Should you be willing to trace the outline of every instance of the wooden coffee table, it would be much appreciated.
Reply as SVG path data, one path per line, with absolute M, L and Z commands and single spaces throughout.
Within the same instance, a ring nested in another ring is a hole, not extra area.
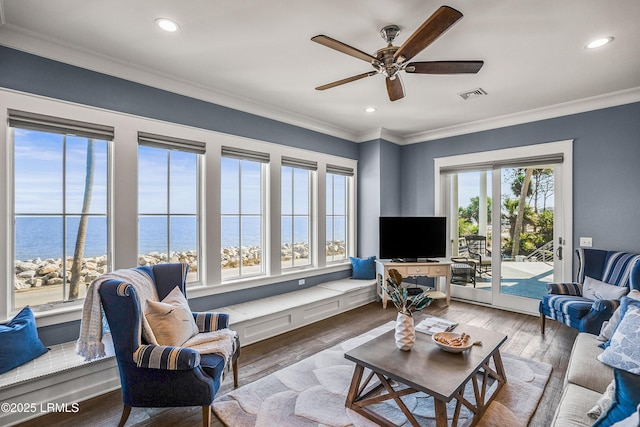
M 474 413 L 473 426 L 477 423 L 496 394 L 507 381 L 499 349 L 507 339 L 507 335 L 468 325 L 460 324 L 453 331 L 460 333 L 465 332 L 470 335 L 472 341 L 482 341 L 482 346 L 476 345 L 461 353 L 447 353 L 435 345 L 430 335 L 416 332 L 416 341 L 412 350 L 405 352 L 396 348 L 393 329 L 392 330 L 345 353 L 345 357 L 356 364 L 345 406 L 355 411 L 382 426 L 394 426 L 390 421 L 373 411 L 366 406 L 393 399 L 413 426 L 419 425 L 416 419 L 400 398 L 406 395 L 422 392 L 432 396 L 435 402 L 436 427 L 448 427 L 446 403 L 455 398 L 457 400 L 451 426 L 457 426 L 461 405 L 465 406 Z M 476 402 L 469 402 L 463 395 L 465 387 L 471 380 Z M 493 392 L 489 392 L 490 378 L 495 379 L 498 383 Z M 365 368 L 371 369 L 371 373 L 363 379 Z M 495 369 L 488 364 L 492 358 Z

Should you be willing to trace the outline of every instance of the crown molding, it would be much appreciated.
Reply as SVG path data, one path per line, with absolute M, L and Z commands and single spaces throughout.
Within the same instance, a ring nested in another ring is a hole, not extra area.
M 632 103 L 640 101 L 640 87 L 630 89 L 562 103 L 540 108 L 483 120 L 411 134 L 404 137 L 404 145 L 412 144 L 483 131 L 559 117 Z
M 385 128 L 379 128 L 359 133 L 358 133 L 353 141 L 359 143 L 365 142 L 377 139 L 382 139 L 399 145 L 403 145 L 405 140 L 402 136 L 392 132 Z
M 382 139 L 400 145 L 412 144 L 553 118 L 631 103 L 640 102 L 640 87 L 548 106 L 488 119 L 403 135 L 381 128 L 363 132 L 355 132 L 290 111 L 221 91 L 215 91 L 208 87 L 190 82 L 146 68 L 137 66 L 106 55 L 101 55 L 74 45 L 51 39 L 46 39 L 36 33 L 29 32 L 6 23 L 2 7 L 4 1 L 0 0 L 0 44 L 15 49 L 97 72 L 223 106 L 349 141 L 359 143 L 377 139 Z
M 256 102 L 227 92 L 219 91 L 178 78 L 174 76 L 122 61 L 116 58 L 96 53 L 75 45 L 52 39 L 45 39 L 38 34 L 0 22 L 0 44 L 21 51 L 82 68 L 186 96 L 303 128 L 350 141 L 356 142 L 357 135 L 352 131 L 290 111 L 271 105 Z

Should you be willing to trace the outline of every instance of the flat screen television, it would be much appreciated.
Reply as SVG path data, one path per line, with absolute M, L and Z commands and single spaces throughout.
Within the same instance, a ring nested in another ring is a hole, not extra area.
M 426 259 L 446 257 L 447 240 L 446 235 L 446 217 L 379 217 L 379 258 L 400 261 L 414 262 L 420 259 Z

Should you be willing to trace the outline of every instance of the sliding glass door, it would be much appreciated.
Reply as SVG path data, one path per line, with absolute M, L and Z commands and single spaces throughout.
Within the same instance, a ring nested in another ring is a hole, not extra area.
M 535 313 L 539 299 L 546 293 L 546 284 L 555 281 L 570 280 L 572 258 L 564 243 L 571 241 L 570 234 L 571 203 L 570 196 L 571 183 L 567 176 L 566 159 L 571 156 L 570 141 L 536 146 L 436 159 L 436 213 L 448 216 L 450 226 L 452 271 L 452 296 L 520 311 Z M 550 152 L 540 154 L 541 147 Z

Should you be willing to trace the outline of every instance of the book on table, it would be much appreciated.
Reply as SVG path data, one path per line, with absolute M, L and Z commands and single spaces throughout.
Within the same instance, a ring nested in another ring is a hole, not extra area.
M 438 332 L 447 332 L 453 330 L 458 324 L 449 320 L 442 318 L 434 316 L 428 316 L 421 321 L 415 326 L 415 330 L 419 332 L 425 333 L 431 335 Z

